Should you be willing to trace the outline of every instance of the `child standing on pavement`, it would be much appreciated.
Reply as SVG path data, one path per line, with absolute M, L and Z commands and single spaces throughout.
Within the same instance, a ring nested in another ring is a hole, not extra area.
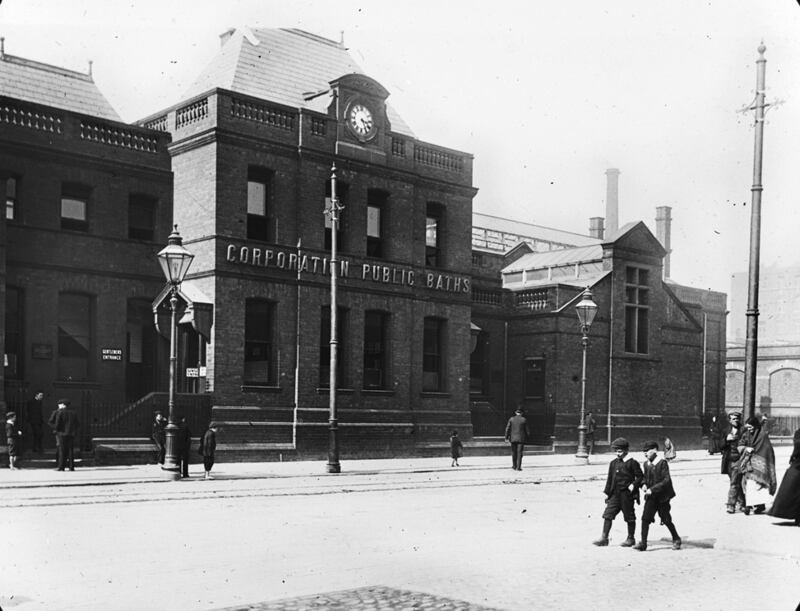
M 211 476 L 211 470 L 214 464 L 216 444 L 216 434 L 219 428 L 216 422 L 212 421 L 201 439 L 199 451 L 203 459 L 205 474 L 205 479 L 213 479 Z
M 622 511 L 627 527 L 627 537 L 621 546 L 626 547 L 631 547 L 635 545 L 635 527 L 636 521 L 634 509 L 634 501 L 639 502 L 639 488 L 641 484 L 643 475 L 638 461 L 628 456 L 629 442 L 624 438 L 616 438 L 611 445 L 616 454 L 616 458 L 610 462 L 606 485 L 604 490 L 606 497 L 606 507 L 603 514 L 604 524 L 601 538 L 592 543 L 597 546 L 607 546 L 609 542 L 609 535 L 612 523 L 617 514 Z
M 19 449 L 18 439 L 22 434 L 16 424 L 17 417 L 15 412 L 8 412 L 6 415 L 6 426 L 5 424 L 7 444 L 9 459 L 9 468 L 12 470 L 18 470 L 17 464 Z
M 649 527 L 657 513 L 661 521 L 669 530 L 673 540 L 672 549 L 679 550 L 682 542 L 672 521 L 670 510 L 670 500 L 675 497 L 675 493 L 670 474 L 668 462 L 658 456 L 658 444 L 654 440 L 643 443 L 643 449 L 646 459 L 643 464 L 644 469 L 643 486 L 645 502 L 642 514 L 641 535 L 640 541 L 634 548 L 639 551 L 646 551 Z
M 452 458 L 451 467 L 455 466 L 459 466 L 458 460 L 463 454 L 463 446 L 458 434 L 458 430 L 453 430 L 450 438 L 451 456 Z

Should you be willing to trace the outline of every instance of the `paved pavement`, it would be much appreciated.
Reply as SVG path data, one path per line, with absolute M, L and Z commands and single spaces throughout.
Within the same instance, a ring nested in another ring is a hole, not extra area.
M 452 468 L 448 457 L 341 460 L 342 474 L 327 474 L 325 461 L 254 462 L 244 463 L 217 463 L 211 473 L 216 480 L 323 477 L 344 479 L 348 476 L 385 474 L 450 472 L 469 473 L 510 472 L 510 456 L 479 456 L 462 458 L 460 467 Z M 158 465 L 79 467 L 73 472 L 38 468 L 26 469 L 15 470 L 0 469 L 0 488 L 13 488 L 106 485 L 168 481 Z M 609 453 L 591 456 L 589 465 L 579 464 L 571 454 L 537 454 L 524 456 L 522 477 L 556 481 L 593 479 L 599 474 L 605 475 L 608 463 L 614 456 Z M 699 468 L 711 470 L 719 466 L 719 456 L 711 456 L 704 450 L 681 451 L 672 469 Z M 190 467 L 190 480 L 202 476 L 202 464 Z M 775 453 L 784 452 L 788 455 L 788 448 L 778 446 Z

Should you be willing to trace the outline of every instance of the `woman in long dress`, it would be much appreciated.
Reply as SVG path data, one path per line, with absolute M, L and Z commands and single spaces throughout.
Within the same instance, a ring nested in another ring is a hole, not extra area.
M 772 507 L 768 513 L 775 517 L 795 520 L 795 525 L 800 526 L 800 428 L 794 434 L 794 443 L 793 452 L 789 460 L 790 465 L 783 477 Z
M 775 492 L 777 487 L 774 452 L 767 432 L 761 425 L 761 420 L 754 416 L 750 416 L 744 426 L 745 430 L 739 442 L 740 457 L 736 468 L 741 475 L 745 498 L 745 507 L 744 512 L 747 516 L 752 511 L 757 514 L 763 513 Z

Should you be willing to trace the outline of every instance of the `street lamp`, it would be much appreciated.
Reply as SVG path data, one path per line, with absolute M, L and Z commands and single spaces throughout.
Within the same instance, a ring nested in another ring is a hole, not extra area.
M 337 279 L 338 271 L 337 248 L 337 235 L 339 223 L 339 213 L 344 207 L 339 202 L 336 195 L 336 167 L 334 162 L 331 169 L 331 191 L 330 204 L 324 213 L 330 217 L 331 233 L 331 249 L 330 268 L 331 280 L 330 291 L 331 295 L 330 314 L 329 409 L 329 445 L 327 469 L 327 473 L 341 473 L 339 457 L 337 409 L 336 403 L 337 381 L 338 338 L 337 321 Z
M 586 380 L 587 358 L 587 350 L 589 342 L 588 333 L 591 326 L 596 315 L 598 307 L 596 303 L 592 300 L 593 295 L 588 286 L 584 291 L 580 302 L 576 305 L 576 309 L 582 334 L 582 365 L 580 422 L 578 428 L 578 445 L 576 454 L 576 458 L 580 461 L 587 463 L 589 457 L 586 442 L 585 407 L 586 399 Z
M 170 306 L 171 312 L 170 335 L 170 359 L 169 380 L 168 423 L 165 430 L 166 436 L 166 446 L 165 461 L 162 469 L 167 472 L 169 479 L 180 479 L 180 467 L 176 443 L 178 430 L 175 413 L 175 384 L 177 360 L 177 327 L 178 289 L 186 274 L 192 262 L 194 255 L 182 246 L 182 239 L 177 229 L 177 223 L 168 238 L 168 245 L 159 252 L 157 256 L 170 289 Z

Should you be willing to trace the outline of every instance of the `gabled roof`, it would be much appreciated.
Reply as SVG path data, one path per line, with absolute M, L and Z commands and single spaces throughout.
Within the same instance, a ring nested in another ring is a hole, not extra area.
M 9 55 L 3 54 L 0 58 L 0 95 L 7 97 L 119 122 L 120 117 L 97 87 L 90 75 L 77 72 Z
M 523 256 L 503 269 L 501 273 L 507 273 L 526 270 L 544 269 L 550 267 L 562 266 L 577 263 L 602 260 L 603 254 L 603 245 L 595 245 L 549 251 L 538 253 L 531 253 Z
M 234 31 L 224 43 L 220 51 L 185 93 L 182 99 L 192 98 L 215 88 L 219 88 L 298 108 L 306 108 L 324 112 L 331 99 L 326 93 L 330 88 L 330 82 L 344 75 L 354 73 L 365 74 L 359 65 L 354 61 L 345 47 L 339 43 L 296 29 L 246 28 Z M 413 137 L 413 133 L 397 113 L 387 104 L 387 114 L 393 131 Z M 308 100 L 309 94 L 319 94 Z

